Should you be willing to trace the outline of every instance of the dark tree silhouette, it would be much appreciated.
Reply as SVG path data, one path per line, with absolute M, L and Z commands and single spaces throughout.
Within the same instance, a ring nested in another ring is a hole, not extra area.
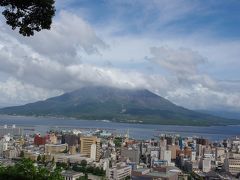
M 55 5 L 54 7 L 55 0 L 0 0 L 0 6 L 4 7 L 4 9 L 2 13 L 6 19 L 6 23 L 11 26 L 14 31 L 17 28 L 19 28 L 19 33 L 23 35 L 24 36 L 30 36 L 34 35 L 34 31 L 40 32 L 43 29 L 50 29 L 52 23 L 52 19 L 55 14 Z

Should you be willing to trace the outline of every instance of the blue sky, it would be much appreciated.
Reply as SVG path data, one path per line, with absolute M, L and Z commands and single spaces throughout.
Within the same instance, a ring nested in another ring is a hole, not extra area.
M 240 1 L 236 0 L 100 0 L 69 0 L 67 1 L 56 1 L 56 7 L 57 11 L 50 31 L 42 31 L 30 38 L 24 38 L 7 26 L 1 16 L 0 26 L 0 106 L 20 104 L 41 100 L 89 85 L 105 85 L 123 88 L 146 88 L 178 104 L 191 109 L 225 109 L 235 111 L 240 111 L 240 68 Z
M 125 35 L 129 34 L 134 35 L 145 34 L 150 31 L 157 35 L 157 34 L 169 29 L 178 34 L 187 35 L 203 29 L 218 38 L 239 38 L 240 22 L 240 17 L 239 13 L 240 9 L 240 1 L 236 0 L 222 1 L 224 0 L 217 0 L 189 1 L 191 0 L 183 1 L 163 1 L 159 0 L 155 1 L 142 0 L 126 1 L 89 0 L 80 0 L 76 1 L 70 1 L 63 6 L 62 9 L 66 9 L 81 15 L 89 22 L 93 25 L 100 26 L 105 26 L 114 22 L 123 26 L 123 29 L 119 30 L 119 35 Z

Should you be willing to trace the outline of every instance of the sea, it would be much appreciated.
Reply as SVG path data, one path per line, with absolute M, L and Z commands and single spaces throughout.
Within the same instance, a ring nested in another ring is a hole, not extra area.
M 128 133 L 131 138 L 140 139 L 147 139 L 158 138 L 162 134 L 167 134 L 178 135 L 182 137 L 200 137 L 207 138 L 212 141 L 219 141 L 237 136 L 240 137 L 240 125 L 220 126 L 210 126 L 206 127 L 198 126 L 187 126 L 165 125 L 141 124 L 119 123 L 113 122 L 105 120 L 81 120 L 69 118 L 45 117 L 32 117 L 14 116 L 10 116 L 0 115 L 0 126 L 8 125 L 9 126 L 15 125 L 17 127 L 22 127 L 25 133 L 31 134 L 38 133 L 45 133 L 50 130 L 69 130 L 73 129 L 80 130 L 105 130 L 109 132 L 112 132 L 118 135 L 123 135 Z

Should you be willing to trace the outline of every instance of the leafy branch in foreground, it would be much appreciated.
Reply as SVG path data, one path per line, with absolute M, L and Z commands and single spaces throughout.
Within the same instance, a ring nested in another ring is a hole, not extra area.
M 4 7 L 4 9 L 2 13 L 6 19 L 6 23 L 11 26 L 14 31 L 17 28 L 19 28 L 19 33 L 23 35 L 24 36 L 33 36 L 35 31 L 39 32 L 43 29 L 50 29 L 52 23 L 52 19 L 55 14 L 55 7 L 54 5 L 55 1 L 53 0 L 23 0 L 25 1 L 19 0 L 1 0 L 0 2 L 0 6 Z

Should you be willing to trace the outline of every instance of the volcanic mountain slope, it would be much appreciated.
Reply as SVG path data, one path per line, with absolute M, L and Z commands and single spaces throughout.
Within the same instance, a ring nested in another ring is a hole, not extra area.
M 136 90 L 122 89 L 107 87 L 85 87 L 78 90 L 45 100 L 20 106 L 7 107 L 0 109 L 0 114 L 35 116 L 55 116 L 72 117 L 80 119 L 99 120 L 109 120 L 119 122 L 134 122 L 141 123 L 185 125 L 216 125 L 237 124 L 236 121 L 222 118 L 190 110 L 174 104 L 160 96 L 157 95 L 147 90 Z

